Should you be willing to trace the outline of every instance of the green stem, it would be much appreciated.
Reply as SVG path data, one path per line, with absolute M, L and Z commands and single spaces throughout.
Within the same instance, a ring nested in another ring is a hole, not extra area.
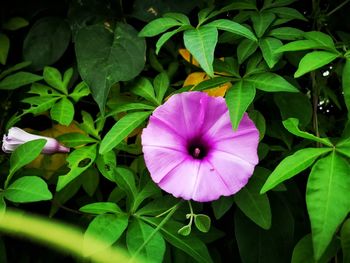
M 345 0 L 345 1 L 336 7 L 325 15 L 329 16 L 331 15 L 340 9 L 348 3 L 350 2 L 350 0 Z
M 313 71 L 312 73 L 311 71 L 312 89 L 312 98 L 313 104 L 312 102 L 313 108 L 313 128 L 315 133 L 317 137 L 320 137 L 318 125 L 318 115 L 317 117 L 318 104 L 319 90 L 316 78 L 316 73 Z M 321 147 L 321 143 L 317 143 L 317 147 Z

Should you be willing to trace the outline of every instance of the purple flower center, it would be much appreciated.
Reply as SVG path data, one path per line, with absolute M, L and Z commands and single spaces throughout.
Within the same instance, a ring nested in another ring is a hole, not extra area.
M 188 153 L 195 159 L 201 159 L 205 158 L 208 154 L 210 148 L 208 144 L 200 138 L 195 138 L 191 140 L 190 140 L 187 147 Z

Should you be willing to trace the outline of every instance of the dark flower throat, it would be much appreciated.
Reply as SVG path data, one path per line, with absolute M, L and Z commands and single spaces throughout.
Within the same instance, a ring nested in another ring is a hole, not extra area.
M 190 141 L 187 148 L 189 154 L 195 159 L 202 159 L 207 156 L 209 147 L 199 139 L 194 139 Z

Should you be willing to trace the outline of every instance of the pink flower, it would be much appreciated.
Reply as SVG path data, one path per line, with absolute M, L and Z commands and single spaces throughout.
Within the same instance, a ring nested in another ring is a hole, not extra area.
M 216 200 L 221 196 L 228 196 L 237 192 L 246 185 L 254 170 L 255 166 L 258 162 L 257 149 L 259 138 L 259 132 L 246 113 L 236 131 L 232 128 L 228 111 L 225 101 L 222 97 L 211 97 L 202 92 L 187 92 L 174 95 L 164 104 L 160 106 L 155 110 L 150 118 L 148 126 L 142 132 L 142 143 L 145 162 L 153 180 L 161 188 L 177 197 L 181 197 L 187 200 L 191 199 L 201 202 Z
M 4 152 L 9 153 L 13 152 L 17 147 L 26 142 L 39 139 L 46 139 L 47 141 L 42 151 L 42 153 L 49 154 L 60 152 L 66 153 L 70 151 L 70 149 L 62 145 L 55 139 L 49 137 L 43 136 L 34 135 L 27 132 L 17 127 L 13 127 L 9 129 L 8 134 L 3 136 L 3 140 L 2 149 Z

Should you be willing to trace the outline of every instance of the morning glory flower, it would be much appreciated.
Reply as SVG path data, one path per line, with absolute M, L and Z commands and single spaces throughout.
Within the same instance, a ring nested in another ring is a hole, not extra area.
M 3 140 L 2 149 L 5 153 L 10 153 L 14 151 L 17 147 L 25 143 L 26 142 L 39 139 L 43 139 L 47 140 L 47 141 L 42 151 L 42 153 L 46 154 L 50 154 L 59 152 L 66 153 L 70 151 L 70 149 L 60 144 L 59 143 L 56 139 L 44 136 L 34 135 L 27 132 L 17 127 L 13 127 L 9 129 L 8 134 L 3 136 Z
M 246 185 L 254 170 L 255 166 L 258 162 L 257 148 L 259 139 L 259 133 L 255 125 L 245 112 L 237 131 L 233 130 L 225 100 L 221 97 L 212 97 L 202 92 L 186 92 L 171 96 L 169 100 L 155 110 L 150 118 L 148 125 L 142 132 L 142 147 L 146 165 L 154 182 L 165 191 L 183 199 L 203 202 L 215 200 L 222 196 L 228 196 L 237 192 Z

